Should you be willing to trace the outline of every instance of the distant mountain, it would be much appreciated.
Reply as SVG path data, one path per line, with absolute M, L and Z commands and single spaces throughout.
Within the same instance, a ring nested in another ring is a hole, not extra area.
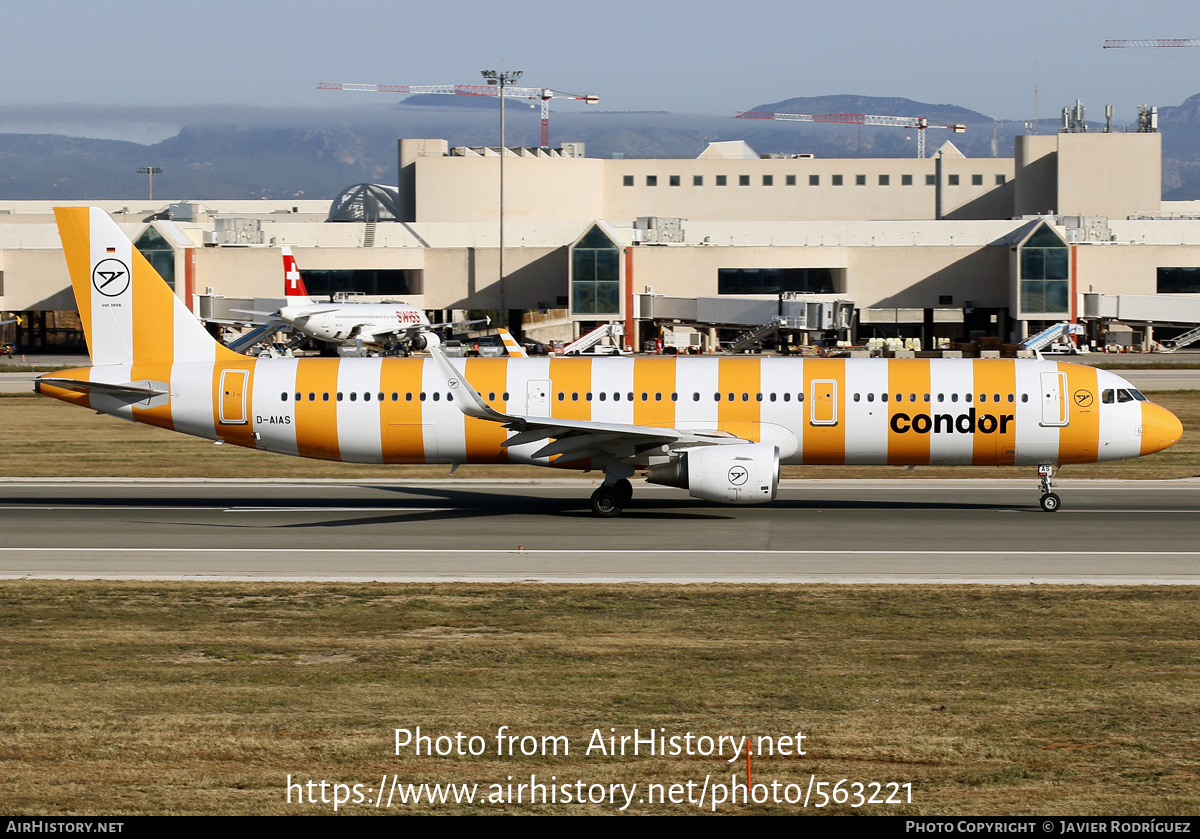
M 951 105 L 935 105 L 897 97 L 876 97 L 852 95 L 835 95 L 812 97 L 798 97 L 757 106 L 748 110 L 775 113 L 808 114 L 866 114 L 886 116 L 903 116 L 920 117 L 948 124 L 965 123 L 992 123 L 992 118 L 967 109 Z
M 165 171 L 154 179 L 156 194 L 182 199 L 227 198 L 332 198 L 345 187 L 365 181 L 397 182 L 397 138 L 444 138 L 454 147 L 498 144 L 497 102 L 480 97 L 432 95 L 390 106 L 384 98 L 376 105 L 301 110 L 209 111 L 162 142 L 146 145 L 123 141 L 82 139 L 48 134 L 0 134 L 0 199 L 118 199 L 145 194 L 146 178 L 135 173 L 139 166 L 156 165 Z M 759 153 L 810 153 L 822 158 L 909 157 L 916 155 L 916 130 L 866 126 L 738 119 L 729 116 L 607 112 L 552 104 L 550 126 L 551 144 L 580 140 L 591 157 L 694 158 L 712 141 L 744 139 Z M 939 122 L 968 124 L 965 134 L 930 128 L 926 141 L 930 154 L 949 139 L 968 157 L 990 157 L 995 133 L 996 155 L 1013 156 L 1015 136 L 1026 131 L 1023 121 L 998 122 L 969 109 L 894 98 L 854 96 L 797 97 L 756 106 L 752 109 L 788 113 L 869 113 L 900 116 L 923 116 Z M 1165 199 L 1200 199 L 1200 98 L 1199 94 L 1176 106 L 1159 109 L 1163 140 L 1163 190 Z M 506 142 L 514 146 L 535 146 L 540 140 L 540 110 L 509 101 Z M 1057 119 L 1041 121 L 1041 133 L 1056 132 Z M 159 117 L 151 108 L 143 113 L 147 122 Z

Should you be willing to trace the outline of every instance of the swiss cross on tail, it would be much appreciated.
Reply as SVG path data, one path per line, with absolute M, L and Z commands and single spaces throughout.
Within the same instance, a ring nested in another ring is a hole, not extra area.
M 308 294 L 302 279 L 295 259 L 289 247 L 282 248 L 285 285 L 285 297 L 290 298 L 308 298 Z

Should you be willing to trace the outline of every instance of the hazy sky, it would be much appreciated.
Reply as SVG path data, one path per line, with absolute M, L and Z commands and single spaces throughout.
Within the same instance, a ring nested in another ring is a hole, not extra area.
M 711 0 L 676 2 L 501 3 L 283 0 L 169 2 L 137 0 L 48 0 L 17 3 L 5 2 L 0 53 L 0 119 L 6 106 L 80 103 L 129 106 L 219 104 L 304 107 L 388 102 L 382 94 L 316 91 L 319 81 L 416 84 L 478 83 L 481 68 L 524 69 L 524 85 L 601 95 L 601 110 L 663 110 L 678 113 L 724 114 L 795 96 L 851 93 L 957 104 L 1007 120 L 1033 117 L 1035 76 L 1040 91 L 1040 117 L 1050 118 L 1079 96 L 1096 120 L 1111 101 L 1121 122 L 1134 119 L 1136 104 L 1173 105 L 1200 91 L 1200 49 L 1102 50 L 1105 38 L 1200 37 L 1200 5 L 1194 0 L 1092 0 L 1076 3 L 1017 0 L 1006 2 L 798 2 Z

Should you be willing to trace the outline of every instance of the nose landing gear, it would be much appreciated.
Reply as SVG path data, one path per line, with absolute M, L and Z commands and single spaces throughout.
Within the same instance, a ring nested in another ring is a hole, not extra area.
M 1052 479 L 1054 472 L 1053 464 L 1041 464 L 1038 469 L 1039 479 L 1039 484 L 1042 494 L 1040 501 L 1041 509 L 1046 512 L 1057 512 L 1061 505 L 1061 500 L 1058 495 L 1050 490 L 1057 485 Z

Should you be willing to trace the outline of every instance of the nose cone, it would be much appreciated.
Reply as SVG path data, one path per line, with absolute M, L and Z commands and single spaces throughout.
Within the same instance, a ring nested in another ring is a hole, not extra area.
M 1144 430 L 1141 453 L 1143 455 L 1164 450 L 1175 444 L 1182 436 L 1183 428 L 1179 419 L 1169 411 L 1155 403 L 1143 402 L 1142 407 L 1143 414 L 1142 421 Z

